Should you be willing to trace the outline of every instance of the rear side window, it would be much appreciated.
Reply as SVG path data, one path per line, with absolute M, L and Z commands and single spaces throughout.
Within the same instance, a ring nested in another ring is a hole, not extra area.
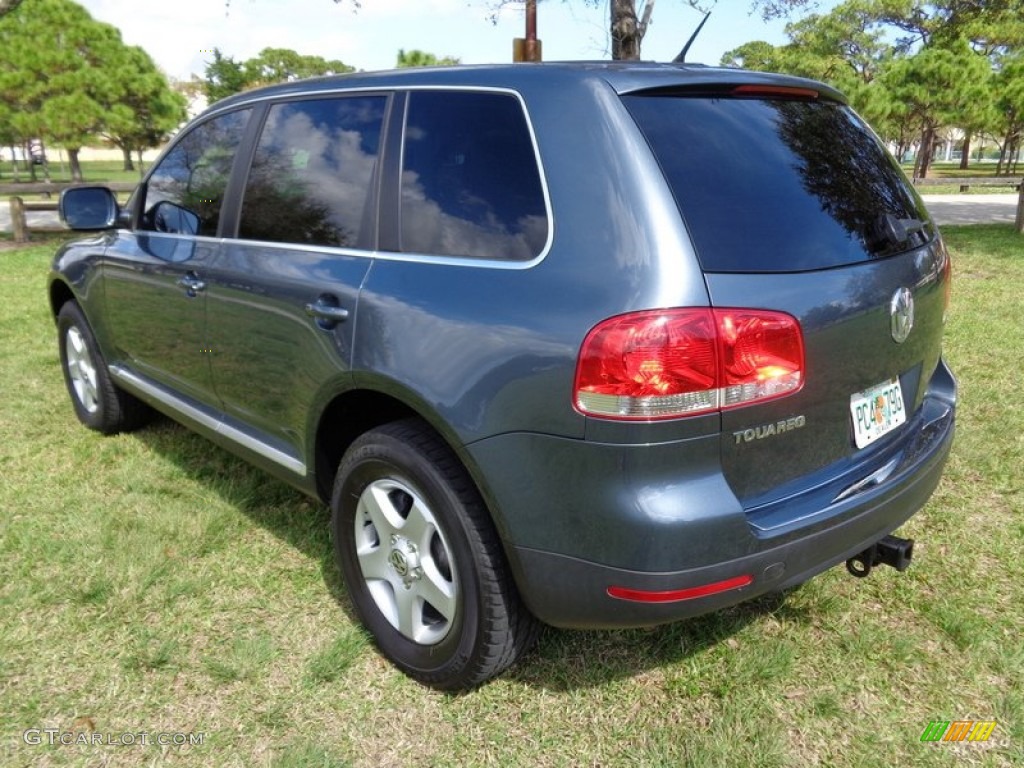
M 527 122 L 520 101 L 510 94 L 488 92 L 416 91 L 411 93 L 405 128 L 401 185 L 401 242 L 403 251 L 436 255 L 507 260 L 529 260 L 541 254 L 548 237 L 548 220 L 540 173 Z
M 144 210 L 140 226 L 143 230 L 192 235 L 216 236 L 223 199 L 233 161 L 251 110 L 246 109 L 222 115 L 207 121 L 193 128 L 179 140 L 153 171 L 146 186 Z
M 691 235 L 704 270 L 711 272 L 780 272 L 813 270 L 861 262 L 902 252 L 932 238 L 919 198 L 873 134 L 849 108 L 835 102 L 777 99 L 718 98 L 671 95 L 629 95 L 623 100 L 650 144 L 666 176 Z
M 242 238 L 266 241 L 329 246 L 356 246 L 361 235 L 374 169 L 377 161 L 386 97 L 376 95 L 309 100 L 278 104 L 271 107 L 261 134 L 247 181 L 242 206 L 239 234 Z

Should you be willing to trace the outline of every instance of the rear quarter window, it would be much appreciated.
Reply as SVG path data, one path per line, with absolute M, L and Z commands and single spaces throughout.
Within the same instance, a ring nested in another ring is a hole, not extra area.
M 845 105 L 825 100 L 761 99 L 658 94 L 625 96 L 623 100 L 647 139 L 674 194 L 705 272 L 772 272 L 805 271 L 852 264 L 905 251 L 933 237 L 921 200 L 869 128 Z M 885 233 L 887 216 L 923 228 L 898 243 Z
M 519 98 L 507 93 L 454 91 L 415 91 L 410 94 L 404 136 L 401 187 L 401 250 L 421 254 L 503 260 L 530 260 L 540 255 L 547 241 L 549 228 L 543 186 L 529 127 Z

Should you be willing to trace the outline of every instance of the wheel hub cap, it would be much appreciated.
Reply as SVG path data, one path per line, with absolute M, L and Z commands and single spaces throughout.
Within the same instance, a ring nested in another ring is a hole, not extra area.
M 447 636 L 457 618 L 460 597 L 455 563 L 451 548 L 434 512 L 410 486 L 399 480 L 390 478 L 373 481 L 363 490 L 357 503 L 354 525 L 356 555 L 365 586 L 380 613 L 405 638 L 422 645 L 435 645 Z
M 73 326 L 67 330 L 65 338 L 65 349 L 68 374 L 73 392 L 81 406 L 87 413 L 94 413 L 98 410 L 99 400 L 97 374 L 83 335 L 77 327 Z
M 395 573 L 401 578 L 406 589 L 410 588 L 412 582 L 422 577 L 422 570 L 416 546 L 406 538 L 398 535 L 392 535 L 391 540 L 392 546 L 388 560 Z

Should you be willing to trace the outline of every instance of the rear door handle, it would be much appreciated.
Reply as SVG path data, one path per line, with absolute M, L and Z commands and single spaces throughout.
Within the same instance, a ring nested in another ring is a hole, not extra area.
M 304 310 L 308 316 L 315 318 L 319 327 L 325 330 L 331 330 L 339 323 L 349 319 L 349 310 L 339 306 L 337 298 L 329 294 L 319 296 L 315 303 L 307 303 Z

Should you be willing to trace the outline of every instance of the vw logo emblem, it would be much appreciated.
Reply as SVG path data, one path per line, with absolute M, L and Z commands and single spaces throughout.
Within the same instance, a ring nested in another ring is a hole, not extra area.
M 394 569 L 400 576 L 404 576 L 408 570 L 408 564 L 405 555 L 397 549 L 393 549 L 388 558 L 390 563 Z
M 891 322 L 891 335 L 896 343 L 902 343 L 907 339 L 914 325 L 914 301 L 911 291 L 905 287 L 901 287 L 893 295 L 890 306 Z

